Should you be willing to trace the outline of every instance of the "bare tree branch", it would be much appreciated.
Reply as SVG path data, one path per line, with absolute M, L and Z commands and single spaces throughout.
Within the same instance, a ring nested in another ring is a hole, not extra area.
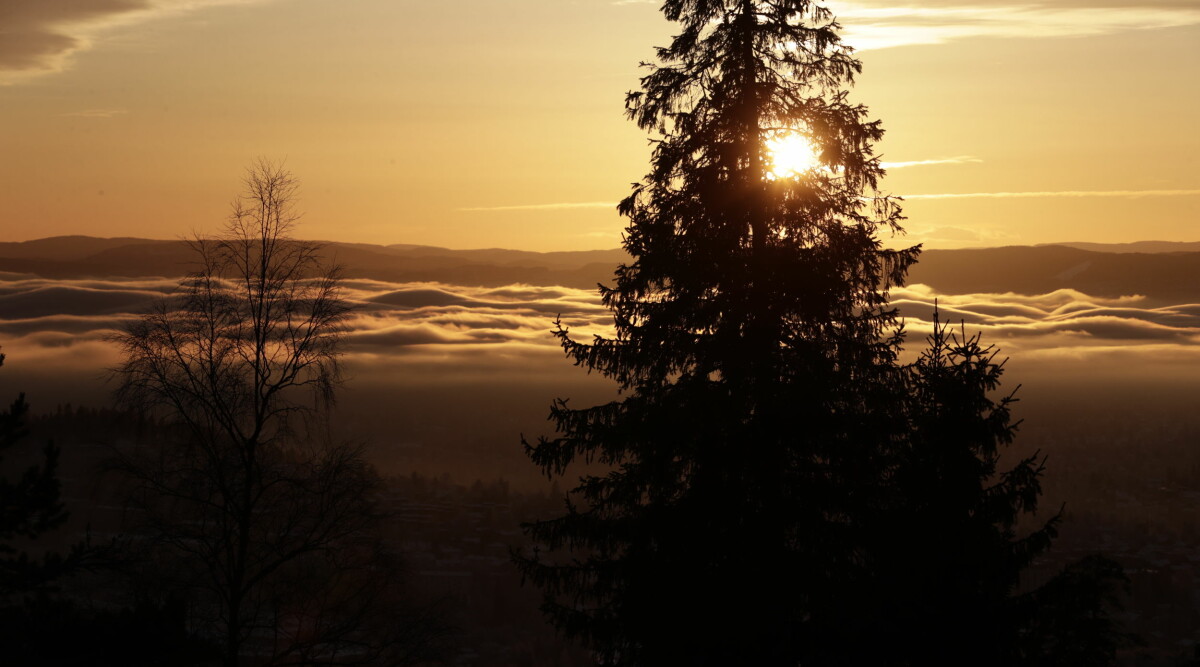
M 395 657 L 412 650 L 395 639 L 372 631 L 367 619 L 380 614 L 389 589 L 380 543 L 373 535 L 378 516 L 373 504 L 374 475 L 358 448 L 329 441 L 324 425 L 341 379 L 340 346 L 349 307 L 341 295 L 340 269 L 323 262 L 320 245 L 289 236 L 300 215 L 295 207 L 299 183 L 281 165 L 260 159 L 247 171 L 244 194 L 235 199 L 225 229 L 216 239 L 192 239 L 200 268 L 181 282 L 178 292 L 114 337 L 125 359 L 114 371 L 119 402 L 161 416 L 167 425 L 153 446 L 123 453 L 120 467 L 135 484 L 145 522 L 138 528 L 160 545 L 178 586 L 192 592 L 192 609 L 199 631 L 223 644 L 226 665 L 235 666 L 243 655 L 268 656 L 270 664 L 353 664 L 369 656 L 397 665 Z

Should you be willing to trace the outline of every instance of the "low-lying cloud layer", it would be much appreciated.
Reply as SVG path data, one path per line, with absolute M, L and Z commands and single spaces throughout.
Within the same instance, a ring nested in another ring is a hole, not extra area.
M 394 469 L 438 474 L 450 470 L 467 478 L 497 476 L 542 483 L 521 453 L 521 433 L 532 437 L 551 432 L 545 418 L 552 398 L 570 399 L 573 405 L 594 405 L 616 398 L 613 382 L 570 365 L 551 333 L 556 317 L 580 340 L 611 331 L 611 317 L 592 290 L 519 284 L 489 288 L 362 279 L 345 281 L 345 295 L 355 306 L 344 345 L 346 382 L 340 393 L 339 425 L 347 437 L 370 442 L 381 462 Z M 1147 406 L 1164 395 L 1177 402 L 1195 394 L 1200 373 L 1200 303 L 1155 307 L 1139 297 L 1097 298 L 1067 289 L 1045 294 L 940 294 L 920 284 L 894 291 L 893 301 L 905 319 L 910 359 L 930 329 L 935 299 L 942 320 L 965 321 L 968 333 L 980 332 L 1009 359 L 1003 392 L 1022 384 L 1027 406 L 1051 409 L 1060 394 L 1069 398 L 1094 389 L 1118 392 L 1106 405 L 1129 410 L 1120 397 L 1131 392 Z M 106 372 L 120 363 L 120 353 L 107 337 L 175 288 L 175 279 L 51 280 L 10 274 L 0 277 L 0 350 L 8 357 L 0 371 L 0 398 L 26 392 L 36 412 L 67 403 L 97 407 L 111 405 L 113 385 Z
M 922 284 L 895 291 L 892 302 L 908 320 L 911 340 L 931 330 L 935 306 L 940 320 L 966 324 L 969 333 L 980 332 L 986 341 L 997 343 L 1007 351 L 1036 355 L 1077 357 L 1122 348 L 1125 353 L 1142 353 L 1150 360 L 1161 355 L 1190 357 L 1200 361 L 1200 304 L 1183 304 L 1164 307 L 1148 307 L 1141 296 L 1101 298 L 1066 289 L 1040 295 L 990 294 L 939 295 Z
M 451 373 L 454 366 L 476 364 L 497 369 L 538 362 L 561 354 L 550 332 L 556 317 L 582 339 L 611 330 L 611 318 L 592 291 L 563 287 L 520 285 L 486 288 L 427 283 L 396 283 L 372 280 L 352 280 L 344 284 L 346 298 L 356 306 L 349 321 L 345 348 L 349 362 L 433 364 Z M 1073 356 L 1118 348 L 1155 357 L 1164 353 L 1200 357 L 1200 303 L 1151 308 L 1142 297 L 1099 298 L 1068 289 L 1040 295 L 1002 294 L 939 294 L 921 284 L 894 291 L 893 302 L 905 319 L 912 348 L 930 328 L 935 303 L 943 320 L 962 323 L 1008 351 Z M 114 353 L 104 341 L 105 336 L 175 289 L 175 281 L 167 279 L 59 281 L 11 275 L 0 283 L 0 344 L 13 360 L 35 358 L 52 365 L 79 362 L 68 350 L 82 345 L 98 355 L 96 370 L 112 362 Z

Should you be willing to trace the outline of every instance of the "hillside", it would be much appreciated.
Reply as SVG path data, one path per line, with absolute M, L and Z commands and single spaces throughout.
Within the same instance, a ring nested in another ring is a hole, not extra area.
M 1200 249 L 1154 252 L 1123 252 L 1128 248 L 1170 248 L 1161 241 L 1113 246 L 1122 252 L 1099 251 L 1096 244 L 1029 246 L 925 251 L 909 275 L 909 283 L 924 283 L 943 293 L 1008 292 L 1038 294 L 1071 288 L 1097 296 L 1146 295 L 1152 302 L 1171 303 L 1200 302 Z M 344 267 L 346 277 L 405 282 L 437 282 L 461 285 L 496 286 L 517 283 L 588 288 L 611 277 L 613 268 L 627 257 L 621 249 L 546 253 L 499 249 L 462 250 L 401 244 L 387 246 L 330 242 L 325 246 L 330 257 Z M 0 243 L 0 272 L 31 274 L 47 278 L 181 276 L 193 268 L 194 254 L 185 242 L 125 238 L 108 239 L 77 236 L 49 238 L 19 243 Z M 1182 249 L 1196 244 L 1177 244 Z

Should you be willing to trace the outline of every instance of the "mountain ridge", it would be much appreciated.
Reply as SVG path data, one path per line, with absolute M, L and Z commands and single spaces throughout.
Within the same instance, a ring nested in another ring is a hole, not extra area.
M 909 284 L 923 283 L 942 293 L 1044 293 L 1071 288 L 1094 296 L 1113 297 L 1137 294 L 1162 303 L 1200 302 L 1200 244 L 1151 241 L 1138 244 L 1054 244 L 984 248 L 925 250 L 909 275 Z M 616 265 L 629 259 L 622 249 L 542 252 L 495 248 L 462 250 L 411 244 L 380 245 L 357 243 L 322 242 L 329 257 L 342 266 L 345 278 L 407 282 L 437 282 L 462 285 L 496 286 L 515 283 L 591 288 L 611 278 Z M 0 242 L 0 272 L 33 275 L 53 279 L 120 277 L 182 276 L 194 268 L 194 255 L 187 242 L 126 237 L 110 238 L 67 236 L 20 242 Z M 1172 248 L 1197 246 L 1197 250 L 1122 252 L 1093 250 L 1096 245 L 1113 248 Z

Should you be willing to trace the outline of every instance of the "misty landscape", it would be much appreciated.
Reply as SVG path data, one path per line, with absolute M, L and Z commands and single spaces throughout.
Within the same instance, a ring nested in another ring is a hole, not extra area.
M 512 572 L 507 549 L 519 541 L 518 522 L 556 511 L 558 503 L 544 478 L 528 464 L 520 438 L 547 432 L 546 409 L 558 396 L 589 405 L 614 398 L 611 386 L 567 363 L 549 332 L 555 317 L 577 331 L 604 333 L 611 325 L 592 288 L 625 254 L 620 250 L 552 253 L 327 243 L 321 251 L 343 268 L 345 295 L 354 306 L 345 341 L 346 381 L 332 421 L 341 436 L 362 442 L 388 484 L 383 497 L 396 508 L 392 530 L 411 561 L 412 576 L 432 600 L 448 595 L 446 605 L 464 633 L 462 664 L 584 664 L 546 629 L 509 644 L 495 636 L 543 627 L 536 611 L 537 600 Z M 1146 644 L 1133 652 L 1158 665 L 1187 654 L 1200 626 L 1200 489 L 1200 415 L 1194 410 L 1200 390 L 1200 280 L 1200 251 L 1188 244 L 1079 245 L 928 251 L 911 271 L 912 283 L 893 292 L 911 343 L 928 334 L 935 299 L 943 317 L 982 333 L 1008 357 L 1005 386 L 1022 385 L 1014 414 L 1022 421 L 1013 457 L 1039 452 L 1047 457 L 1044 507 L 1067 509 L 1058 544 L 1034 569 L 1044 573 L 1089 553 L 1107 553 L 1122 563 L 1132 582 L 1124 616 Z M 96 541 L 120 527 L 110 490 L 98 482 L 96 467 L 112 441 L 135 436 L 129 418 L 111 410 L 111 369 L 120 361 L 108 337 L 164 296 L 171 299 L 181 278 L 196 267 L 186 241 L 61 237 L 0 245 L 0 268 L 5 280 L 0 300 L 7 386 L 22 387 L 33 407 L 31 447 L 51 437 L 62 449 L 64 497 L 72 519 L 55 539 L 66 546 L 89 530 Z
M 385 0 L 0 0 L 0 338 L 0 667 L 1200 667 L 1200 131 L 1200 9 L 1193 0 L 469 0 L 451 5 Z

